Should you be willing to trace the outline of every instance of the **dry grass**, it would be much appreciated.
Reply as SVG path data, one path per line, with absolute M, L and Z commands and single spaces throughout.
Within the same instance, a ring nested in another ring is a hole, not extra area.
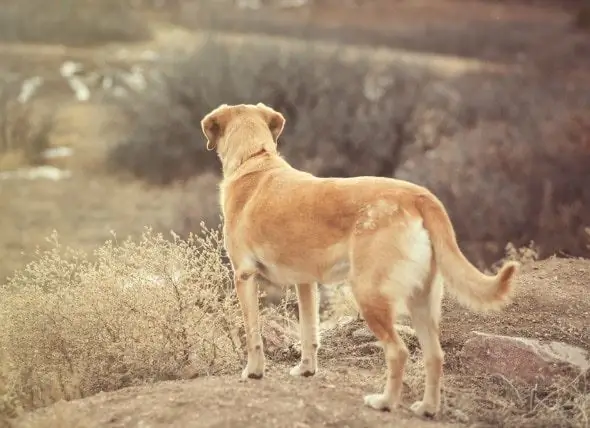
M 51 239 L 54 248 L 37 254 L 37 259 L 12 277 L 1 291 L 2 309 L 0 313 L 0 349 L 3 354 L 3 375 L 6 398 L 4 413 L 14 412 L 15 406 L 29 409 L 43 406 L 62 399 L 72 399 L 144 382 L 221 373 L 238 369 L 241 355 L 230 335 L 238 318 L 238 306 L 233 293 L 226 293 L 231 284 L 229 270 L 221 261 L 220 233 L 208 230 L 203 237 L 190 237 L 186 242 L 176 237 L 170 241 L 148 229 L 138 243 L 128 240 L 117 245 L 115 238 L 97 249 L 92 263 L 87 254 L 61 246 L 55 234 Z
M 517 385 L 500 375 L 487 377 L 459 375 L 452 374 L 445 379 L 444 405 L 446 414 L 450 417 L 456 416 L 458 408 L 468 420 L 489 426 L 513 427 L 544 427 L 583 428 L 588 427 L 590 411 L 590 397 L 587 378 L 579 377 L 572 381 L 561 380 L 547 388 L 543 389 L 528 385 Z
M 202 223 L 200 233 L 183 240 L 173 233 L 169 240 L 147 228 L 140 239 L 118 242 L 115 236 L 91 254 L 63 246 L 55 232 L 48 240 L 50 248 L 44 251 L 38 250 L 34 261 L 15 273 L 0 290 L 0 324 L 4 326 L 0 334 L 0 420 L 63 400 L 76 399 L 137 384 L 237 372 L 243 363 L 244 341 L 240 309 L 231 283 L 232 273 L 223 256 L 220 230 L 208 230 Z M 299 355 L 295 345 L 297 332 L 285 305 L 267 308 L 262 311 L 262 325 L 267 354 L 270 360 L 292 360 Z M 293 296 L 287 296 L 284 302 L 293 301 Z
M 417 52 L 453 55 L 508 63 L 521 62 L 523 57 L 528 61 L 555 69 L 555 60 L 548 58 L 559 50 L 559 65 L 565 69 L 564 63 L 573 64 L 588 54 L 588 44 L 575 34 L 575 27 L 583 28 L 587 20 L 587 6 L 581 1 L 519 1 L 515 2 L 478 0 L 468 2 L 455 0 L 433 3 L 411 2 L 392 2 L 388 0 L 378 0 L 344 3 L 337 0 L 314 0 L 297 9 L 273 7 L 274 0 L 262 2 L 269 6 L 256 10 L 239 10 L 234 1 L 221 0 L 214 2 L 196 2 L 177 18 L 180 23 L 190 28 L 274 35 L 284 35 L 311 40 L 332 40 L 347 43 L 360 43 L 373 46 L 385 46 Z
M 150 37 L 150 31 L 146 24 L 130 7 L 127 1 L 115 0 L 59 0 L 52 2 L 51 7 L 47 7 L 47 3 L 42 0 L 21 0 L 17 2 L 9 0 L 0 0 L 0 41 L 51 44 L 60 44 L 74 46 L 85 46 L 101 44 L 116 41 L 128 42 L 146 39 Z

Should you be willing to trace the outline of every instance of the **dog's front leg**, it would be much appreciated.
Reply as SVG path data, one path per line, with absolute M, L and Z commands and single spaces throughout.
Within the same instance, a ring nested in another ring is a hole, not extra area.
M 242 380 L 250 379 L 261 379 L 263 376 L 265 362 L 262 338 L 260 333 L 259 316 L 258 286 L 255 272 L 245 271 L 237 271 L 234 278 L 237 293 L 240 303 L 243 315 L 246 335 L 247 351 L 247 365 L 244 369 L 241 376 Z
M 296 286 L 299 306 L 300 337 L 301 343 L 301 360 L 299 364 L 291 369 L 290 374 L 293 376 L 302 376 L 306 377 L 314 375 L 317 369 L 317 354 L 319 347 L 319 339 L 318 335 L 319 323 L 318 288 L 317 284 L 314 283 L 310 284 L 299 284 Z

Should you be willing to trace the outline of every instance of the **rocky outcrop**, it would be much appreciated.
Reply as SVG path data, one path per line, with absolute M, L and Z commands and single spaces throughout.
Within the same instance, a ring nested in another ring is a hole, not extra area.
M 553 341 L 543 342 L 533 339 L 492 334 L 474 331 L 471 336 L 465 343 L 459 355 L 465 368 L 475 373 L 499 374 L 512 381 L 533 384 L 550 384 L 563 377 L 572 378 L 589 371 L 590 366 L 590 357 L 584 349 L 561 342 Z

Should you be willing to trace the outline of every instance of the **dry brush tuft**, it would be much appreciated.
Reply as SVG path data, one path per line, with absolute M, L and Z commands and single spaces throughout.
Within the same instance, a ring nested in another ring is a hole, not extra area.
M 1 410 L 4 416 L 17 412 L 19 408 L 31 409 L 63 399 L 72 399 L 140 383 L 221 373 L 238 370 L 243 355 L 235 332 L 240 319 L 235 293 L 229 293 L 231 274 L 221 260 L 220 232 L 208 229 L 200 238 L 192 236 L 185 240 L 175 237 L 171 241 L 147 229 L 139 242 L 127 241 L 117 244 L 115 240 L 107 242 L 91 256 L 61 246 L 55 234 L 51 239 L 52 249 L 37 254 L 37 259 L 12 277 L 0 291 L 2 306 L 0 310 L 0 352 L 3 356 L 0 377 Z

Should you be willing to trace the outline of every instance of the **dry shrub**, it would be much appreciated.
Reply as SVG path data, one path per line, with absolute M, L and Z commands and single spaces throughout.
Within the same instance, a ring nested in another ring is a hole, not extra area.
M 327 301 L 326 308 L 323 315 L 325 319 L 345 319 L 349 317 L 360 317 L 360 310 L 352 292 L 350 284 L 345 283 L 336 285 L 323 286 L 324 290 L 325 298 Z
M 169 241 L 147 229 L 138 243 L 128 240 L 117 245 L 115 241 L 108 241 L 92 256 L 61 246 L 54 234 L 51 239 L 52 249 L 37 254 L 37 259 L 12 277 L 0 292 L 1 307 L 0 312 L 0 352 L 3 356 L 1 395 L 4 415 L 49 404 L 62 399 L 72 399 L 139 383 L 236 371 L 240 368 L 242 355 L 235 337 L 236 323 L 240 321 L 238 304 L 234 293 L 229 293 L 231 273 L 221 261 L 220 232 L 206 229 L 203 235 L 182 240 L 175 236 Z
M 0 0 L 0 40 L 4 42 L 49 43 L 77 46 L 93 45 L 117 41 L 135 41 L 150 38 L 150 31 L 145 22 L 133 12 L 127 1 L 117 0 L 57 0 L 52 2 L 49 8 L 45 0 Z
M 200 235 L 191 234 L 185 241 L 173 233 L 171 241 L 147 228 L 138 243 L 130 239 L 118 243 L 115 236 L 91 255 L 60 245 L 56 232 L 48 239 L 51 249 L 37 251 L 36 259 L 14 275 L 0 290 L 0 326 L 0 421 L 8 420 L 26 410 L 38 408 L 64 399 L 68 400 L 148 382 L 239 372 L 245 361 L 245 339 L 241 312 L 232 284 L 232 273 L 224 257 L 220 230 L 206 228 L 202 223 Z M 295 361 L 299 356 L 298 329 L 292 316 L 293 292 L 282 301 L 261 311 L 261 327 L 268 359 L 276 361 Z
M 482 267 L 489 265 L 503 256 L 502 249 L 507 241 L 519 247 L 533 240 L 538 247 L 540 259 L 559 252 L 577 256 L 588 256 L 583 230 L 590 212 L 590 190 L 587 185 L 587 166 L 590 161 L 590 149 L 588 111 L 588 93 L 560 83 L 534 79 L 530 76 L 518 77 L 510 76 L 500 80 L 483 82 L 475 76 L 456 83 L 456 95 L 461 106 L 457 118 L 464 124 L 452 138 L 445 138 L 425 156 L 413 156 L 398 169 L 397 176 L 429 187 L 441 198 L 449 210 L 461 244 L 468 255 Z
M 513 243 L 508 243 L 505 248 L 506 255 L 503 261 L 505 262 L 510 261 L 516 261 L 522 264 L 528 264 L 539 259 L 539 253 L 538 248 L 532 240 L 528 246 L 524 246 L 519 248 L 515 247 Z
M 574 18 L 574 25 L 578 28 L 586 30 L 590 29 L 590 6 L 587 4 L 580 6 Z
M 39 164 L 42 160 L 42 153 L 49 145 L 49 136 L 53 128 L 53 116 L 46 106 L 29 103 L 20 103 L 18 100 L 20 85 L 13 83 L 0 86 L 0 170 L 9 170 L 27 164 Z
M 403 145 L 409 142 L 426 119 L 428 107 L 447 102 L 430 84 L 430 76 L 424 71 L 388 66 L 377 66 L 369 61 L 345 61 L 340 50 L 320 51 L 312 45 L 284 48 L 275 44 L 259 45 L 252 42 L 237 43 L 233 46 L 211 37 L 192 54 L 175 62 L 174 67 L 163 67 L 160 82 L 153 82 L 148 90 L 122 102 L 134 129 L 110 152 L 109 161 L 114 169 L 128 171 L 152 183 L 165 184 L 211 170 L 218 171 L 220 167 L 215 155 L 206 151 L 200 124 L 202 117 L 220 104 L 263 102 L 284 113 L 288 124 L 281 139 L 281 151 L 294 165 L 305 166 L 322 175 L 353 175 L 361 173 L 392 174 L 400 161 Z
M 516 384 L 502 376 L 474 376 L 464 373 L 460 374 L 447 374 L 444 381 L 443 413 L 450 418 L 455 418 L 460 414 L 464 422 L 478 423 L 484 426 L 496 426 L 584 428 L 588 426 L 590 413 L 590 395 L 588 389 L 588 377 L 580 376 L 573 380 L 560 380 L 544 388 L 533 385 Z M 412 389 L 419 385 L 413 382 Z

